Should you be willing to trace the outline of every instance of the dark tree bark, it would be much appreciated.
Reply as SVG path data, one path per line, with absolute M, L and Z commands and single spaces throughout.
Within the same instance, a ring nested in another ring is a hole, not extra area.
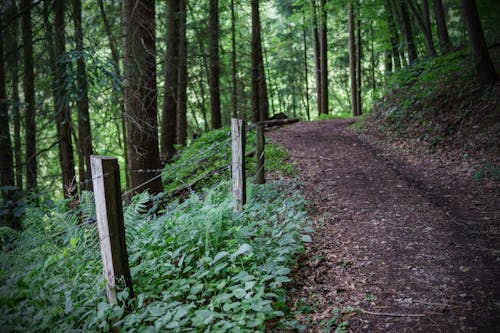
M 412 28 L 411 24 L 408 10 L 408 6 L 406 0 L 399 0 L 400 9 L 401 11 L 402 31 L 404 38 L 408 55 L 408 59 L 410 66 L 414 64 L 418 59 L 417 53 L 414 41 Z
M 267 88 L 265 76 L 261 37 L 261 27 L 260 20 L 259 1 L 257 0 L 252 0 L 251 4 L 252 10 L 252 48 L 251 52 L 252 72 L 252 86 L 251 107 L 254 122 L 263 121 L 268 119 L 269 111 L 269 107 L 267 97 Z
M 321 113 L 321 71 L 320 52 L 319 35 L 318 30 L 318 26 L 317 9 L 316 0 L 310 0 L 311 9 L 312 13 L 313 25 L 312 33 L 313 39 L 313 46 L 315 66 L 316 91 L 317 107 L 317 111 L 319 116 Z
M 55 103 L 56 111 L 56 118 L 58 130 L 59 156 L 61 168 L 63 185 L 64 196 L 68 198 L 75 197 L 78 189 L 75 180 L 75 169 L 73 153 L 71 115 L 66 87 L 66 64 L 64 60 L 65 54 L 65 33 L 64 11 L 65 11 L 64 0 L 54 0 L 55 24 L 55 42 L 56 74 L 55 79 L 56 99 Z
M 78 144 L 79 168 L 80 190 L 92 190 L 90 162 L 90 155 L 93 153 L 89 110 L 88 87 L 85 60 L 84 54 L 83 36 L 81 10 L 81 0 L 73 0 L 73 15 L 75 34 L 75 38 L 76 50 L 79 55 L 77 61 L 77 98 L 78 120 Z
M 486 85 L 493 85 L 497 79 L 497 74 L 488 51 L 488 49 L 476 5 L 475 0 L 462 0 L 463 13 L 469 34 L 469 38 L 472 46 L 473 54 L 476 67 L 481 84 Z
M 6 77 L 4 63 L 4 51 L 3 32 L 0 30 L 0 148 L 0 186 L 15 186 L 14 173 L 14 166 L 10 133 L 9 117 L 8 110 L 9 109 L 6 91 Z M 0 27 L 3 20 L 3 13 L 0 12 Z
M 8 69 L 10 69 L 11 84 L 12 116 L 13 120 L 14 140 L 13 154 L 14 156 L 14 163 L 15 183 L 16 187 L 22 191 L 23 187 L 23 173 L 22 150 L 20 114 L 19 73 L 19 64 L 20 54 L 18 49 L 19 45 L 19 21 L 17 18 L 19 14 L 16 1 L 10 1 L 10 5 L 8 11 L 8 18 L 10 23 L 6 33 L 5 44 L 6 48 L 5 52 L 9 54 L 9 58 L 5 60 Z
M 321 107 L 320 114 L 328 114 L 328 81 L 327 56 L 328 52 L 327 51 L 328 47 L 327 42 L 327 19 L 326 6 L 327 0 L 321 0 L 320 13 L 320 26 L 319 30 L 320 44 L 320 58 L 321 80 Z
M 36 135 L 35 95 L 34 86 L 34 73 L 33 50 L 31 14 L 31 0 L 22 0 L 22 5 L 21 9 L 23 13 L 22 20 L 23 57 L 24 61 L 24 76 L 23 81 L 25 108 L 25 136 L 26 186 L 27 190 L 36 190 L 37 186 L 37 174 Z
M 354 11 L 352 1 L 348 1 L 348 18 L 349 40 L 349 64 L 350 74 L 351 106 L 351 110 L 353 117 L 358 115 L 358 102 L 357 95 L 358 97 L 357 88 L 357 68 L 356 63 L 357 65 L 356 57 L 357 59 L 356 50 L 355 24 Z
M 357 112 L 356 116 L 360 116 L 362 113 L 362 79 L 361 81 L 362 73 L 362 66 L 361 68 L 362 60 L 362 49 L 361 28 L 360 5 L 359 0 L 357 0 L 356 3 L 355 21 L 356 27 L 356 65 L 357 69 L 356 72 L 357 94 Z
M 178 74 L 177 113 L 177 143 L 185 146 L 187 137 L 187 76 L 188 78 L 187 69 L 187 50 L 186 27 L 186 20 L 187 16 L 186 9 L 186 4 L 187 0 L 179 0 L 179 52 L 178 56 L 179 62 Z
M 395 69 L 397 70 L 401 69 L 401 64 L 399 54 L 399 38 L 396 26 L 394 19 L 392 7 L 390 0 L 384 0 L 384 4 L 390 37 L 391 51 Z
M 217 129 L 221 127 L 220 93 L 220 82 L 219 77 L 220 71 L 219 48 L 219 19 L 218 0 L 209 0 L 209 46 L 210 66 L 209 70 L 210 100 L 211 126 L 212 129 Z
M 177 135 L 176 131 L 177 127 L 177 103 L 179 68 L 179 8 L 179 0 L 167 0 L 167 30 L 166 43 L 167 47 L 165 61 L 165 77 L 164 96 L 162 112 L 161 133 L 161 157 L 164 162 L 171 160 L 175 152 L 174 143 L 175 145 Z
M 130 185 L 133 193 L 143 192 L 147 190 L 151 193 L 158 193 L 162 191 L 161 177 L 159 177 L 159 172 L 148 172 L 144 170 L 158 170 L 160 166 L 158 143 L 156 71 L 155 20 L 155 6 L 154 1 L 123 0 L 122 5 L 122 15 L 124 70 L 124 97 L 126 118 Z
M 434 9 L 436 23 L 439 43 L 440 47 L 441 53 L 446 53 L 450 50 L 452 45 L 450 40 L 446 23 L 445 15 L 443 7 L 442 0 L 432 0 L 433 5 Z
M 236 21 L 234 0 L 231 0 L 230 6 L 231 14 L 231 52 L 232 74 L 232 117 L 237 119 L 238 115 L 238 102 L 237 69 L 237 64 L 236 41 L 236 32 L 235 25 Z
M 102 19 L 112 56 L 115 73 L 121 83 L 122 80 L 122 76 L 120 68 L 120 57 L 109 21 L 107 17 L 103 2 L 103 0 L 98 0 L 99 5 L 100 13 Z M 124 156 L 125 165 L 124 166 L 125 169 L 126 187 L 129 188 L 130 184 L 128 168 L 128 162 L 127 139 L 127 134 L 125 122 L 125 111 L 124 104 L 122 98 L 122 91 L 114 91 L 114 99 L 120 106 L 122 137 Z
M 307 42 L 307 31 L 305 26 L 304 24 L 303 31 L 303 62 L 304 70 L 305 92 L 305 106 L 307 118 L 310 122 L 311 118 L 310 113 L 310 103 L 308 75 L 308 64 L 307 57 L 308 59 L 307 50 L 308 47 Z
M 417 7 L 412 1 L 408 1 L 408 5 L 411 12 L 419 28 L 422 32 L 424 36 L 424 41 L 427 49 L 431 57 L 436 57 L 436 51 L 432 37 L 432 33 L 431 29 L 429 11 L 427 0 L 422 0 L 422 13 L 419 13 L 419 9 Z

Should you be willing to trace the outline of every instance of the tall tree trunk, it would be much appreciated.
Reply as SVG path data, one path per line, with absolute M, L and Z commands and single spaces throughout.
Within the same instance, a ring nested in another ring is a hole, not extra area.
M 430 22 L 429 10 L 427 0 L 422 0 L 422 12 L 420 15 L 418 7 L 411 1 L 408 1 L 408 6 L 419 28 L 422 32 L 424 36 L 424 41 L 427 49 L 431 57 L 436 57 L 436 50 L 433 43 L 431 27 Z
M 54 0 L 55 24 L 55 40 L 56 72 L 55 82 L 56 82 L 56 99 L 55 103 L 56 109 L 56 118 L 58 129 L 59 155 L 62 175 L 64 197 L 71 198 L 76 196 L 78 190 L 75 180 L 75 170 L 72 140 L 72 134 L 71 115 L 66 87 L 66 64 L 64 59 L 65 55 L 65 33 L 64 10 L 65 12 L 64 0 Z
M 434 9 L 436 23 L 439 42 L 441 53 L 447 53 L 451 49 L 452 45 L 450 40 L 446 23 L 445 15 L 443 7 L 442 0 L 432 0 L 433 5 Z
M 321 113 L 321 94 L 322 96 L 321 87 L 321 73 L 320 50 L 320 46 L 319 39 L 318 26 L 317 9 L 316 0 L 310 0 L 311 9 L 312 13 L 313 25 L 312 33 L 313 37 L 313 46 L 315 66 L 316 91 L 317 107 L 318 117 Z
M 362 50 L 361 27 L 360 4 L 359 0 L 357 0 L 356 3 L 355 19 L 356 31 L 356 65 L 357 69 L 356 72 L 357 94 L 357 112 L 356 116 L 360 116 L 362 113 L 362 66 L 361 68 L 362 62 Z
M 178 63 L 179 67 L 178 71 L 177 116 L 177 143 L 185 146 L 187 137 L 187 63 L 187 50 L 186 27 L 186 20 L 187 16 L 186 9 L 186 4 L 187 0 L 179 0 L 179 46 Z
M 348 0 L 348 18 L 349 40 L 349 61 L 351 97 L 351 112 L 353 116 L 358 116 L 357 95 L 358 97 L 357 88 L 357 68 L 356 63 L 357 65 L 356 57 L 357 59 L 356 50 L 355 24 L 354 11 L 352 1 Z
M 497 79 L 497 74 L 489 54 L 480 19 L 476 5 L 475 0 L 462 0 L 463 13 L 469 34 L 469 38 L 472 46 L 473 54 L 476 65 L 476 67 L 481 84 L 486 85 L 493 85 Z
M 234 0 L 231 0 L 230 6 L 231 14 L 231 52 L 232 74 L 232 117 L 237 119 L 238 115 L 238 102 L 237 69 L 237 64 L 236 41 L 236 30 L 235 26 L 236 22 L 235 11 L 235 7 Z
M 219 21 L 218 0 L 209 0 L 209 43 L 210 65 L 209 75 L 210 89 L 210 102 L 211 124 L 212 129 L 217 129 L 221 127 L 220 91 L 220 84 L 219 76 L 220 72 L 219 49 Z
M 251 59 L 252 83 L 251 92 L 252 90 L 251 103 L 252 114 L 254 122 L 262 121 L 267 119 L 268 115 L 267 87 L 265 81 L 264 62 L 262 49 L 260 17 L 259 4 L 259 0 L 251 0 L 252 16 L 252 36 Z
M 17 17 L 19 15 L 16 1 L 11 1 L 8 14 L 8 17 L 10 24 L 8 28 L 5 42 L 6 52 L 10 55 L 8 59 L 4 59 L 6 64 L 10 70 L 11 82 L 11 89 L 12 93 L 11 97 L 12 103 L 12 112 L 14 136 L 14 145 L 13 149 L 14 159 L 14 163 L 15 183 L 16 187 L 22 191 L 23 187 L 23 171 L 21 133 L 20 114 L 19 75 L 19 63 L 20 54 L 18 49 L 19 45 L 19 25 Z
M 127 129 L 128 135 L 128 144 L 130 184 L 133 193 L 143 192 L 147 190 L 151 193 L 158 193 L 162 191 L 160 172 L 145 172 L 145 170 L 158 170 L 160 166 L 158 143 L 156 69 L 155 22 L 155 2 L 151 1 L 123 0 L 122 7 L 124 74 L 124 97 Z
M 307 32 L 305 24 L 303 27 L 303 62 L 304 70 L 305 92 L 305 105 L 307 120 L 311 121 L 310 110 L 310 106 L 309 85 L 308 67 L 307 56 Z
M 384 0 L 384 4 L 390 37 L 391 50 L 392 56 L 394 63 L 395 70 L 401 70 L 401 64 L 399 54 L 399 38 L 394 18 L 392 7 L 390 0 Z
M 178 0 L 167 0 L 167 28 L 166 45 L 167 47 L 165 61 L 165 76 L 164 95 L 162 112 L 161 133 L 161 159 L 165 162 L 171 160 L 175 152 L 174 144 L 176 143 L 177 111 L 178 77 L 179 61 L 178 57 L 179 53 L 179 15 L 180 5 Z
M 77 98 L 78 120 L 78 144 L 79 166 L 79 172 L 80 186 L 81 190 L 92 190 L 90 162 L 90 155 L 93 153 L 92 144 L 90 118 L 89 111 L 88 88 L 84 53 L 83 36 L 81 10 L 81 0 L 73 0 L 73 15 L 75 35 L 76 50 L 78 54 L 77 65 Z
M 408 59 L 410 66 L 414 64 L 418 59 L 418 58 L 414 41 L 412 28 L 411 24 L 408 10 L 408 6 L 406 0 L 399 0 L 400 9 L 401 9 L 402 30 L 406 46 L 408 53 Z
M 392 54 L 390 49 L 386 49 L 384 52 L 384 64 L 385 74 L 384 85 L 386 85 L 391 74 L 392 74 L 393 68 L 392 58 Z
M 4 51 L 3 32 L 0 30 L 0 148 L 0 186 L 15 186 L 14 173 L 14 166 L 10 133 L 10 129 L 8 109 L 9 109 L 6 91 L 6 77 L 4 63 Z M 0 27 L 3 20 L 3 13 L 0 13 Z
M 120 82 L 122 82 L 122 77 L 120 67 L 120 57 L 112 31 L 111 26 L 108 20 L 104 6 L 103 0 L 99 0 L 99 5 L 101 17 L 102 19 L 112 56 L 115 73 L 119 79 Z M 120 109 L 122 137 L 124 157 L 125 165 L 124 164 L 126 183 L 126 187 L 129 188 L 130 184 L 128 168 L 128 162 L 127 139 L 127 134 L 125 122 L 125 110 L 123 100 L 121 95 L 122 91 L 115 91 L 114 96 L 114 101 L 120 105 Z
M 262 45 L 261 33 L 260 14 L 259 17 L 259 28 L 258 59 L 259 95 L 259 117 L 261 121 L 269 120 L 269 105 L 267 84 L 265 68 L 267 67 L 268 71 L 269 71 L 268 59 L 266 49 Z M 270 82 L 270 87 L 273 84 Z M 271 94 L 271 101 L 273 98 Z M 280 102 L 280 108 L 282 105 Z M 271 89 L 268 90 L 271 91 Z
M 320 13 L 320 26 L 319 30 L 320 44 L 320 58 L 321 80 L 321 114 L 328 114 L 328 70 L 327 65 L 328 61 L 327 56 L 328 52 L 327 51 L 328 47 L 327 42 L 327 19 L 326 6 L 327 0 L 321 0 Z
M 37 180 L 36 127 L 35 102 L 34 79 L 33 45 L 32 36 L 31 11 L 31 0 L 22 0 L 22 5 L 21 9 L 23 14 L 22 19 L 23 58 L 24 60 L 24 76 L 23 83 L 25 106 L 25 136 L 26 186 L 27 190 L 37 190 Z

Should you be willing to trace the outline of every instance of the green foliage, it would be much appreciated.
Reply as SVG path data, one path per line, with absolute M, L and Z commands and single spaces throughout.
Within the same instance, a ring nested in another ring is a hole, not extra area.
M 290 156 L 288 152 L 281 146 L 277 144 L 270 143 L 266 143 L 265 148 L 265 164 L 266 172 L 278 172 L 282 173 L 287 176 L 292 176 L 296 174 L 295 166 L 290 162 Z
M 82 199 L 82 210 L 77 214 L 55 209 L 50 204 L 28 207 L 24 223 L 27 229 L 20 234 L 14 248 L 0 255 L 0 324 L 3 330 L 11 332 L 100 332 L 109 330 L 109 318 L 118 317 L 125 330 L 155 332 L 165 331 L 216 332 L 263 332 L 265 320 L 284 314 L 275 304 L 283 304 L 285 300 L 283 284 L 290 280 L 288 276 L 297 253 L 303 251 L 301 237 L 305 224 L 303 200 L 297 192 L 285 190 L 281 184 L 249 187 L 249 204 L 242 213 L 234 213 L 228 183 L 225 182 L 200 196 L 194 195 L 182 203 L 173 203 L 156 216 L 148 208 L 160 199 L 144 194 L 136 196 L 125 212 L 126 236 L 133 282 L 136 295 L 127 314 L 122 307 L 107 305 L 104 296 L 104 286 L 95 223 L 79 223 L 79 221 L 92 221 L 92 197 L 86 193 Z M 127 297 L 124 291 L 119 297 Z

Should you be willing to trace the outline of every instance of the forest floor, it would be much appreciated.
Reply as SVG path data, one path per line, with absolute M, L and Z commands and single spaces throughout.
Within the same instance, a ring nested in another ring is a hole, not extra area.
M 296 166 L 303 193 L 309 202 L 309 213 L 314 225 L 313 242 L 307 244 L 306 252 L 300 259 L 289 287 L 288 303 L 296 320 L 307 327 L 306 332 L 333 332 L 343 321 L 347 332 L 500 332 L 500 187 L 497 180 L 476 181 L 470 162 L 451 156 L 415 151 L 357 132 L 350 127 L 352 120 L 330 120 L 300 123 L 271 131 L 267 134 L 273 141 L 286 146 Z M 273 331 L 290 332 L 294 329 L 277 329 Z

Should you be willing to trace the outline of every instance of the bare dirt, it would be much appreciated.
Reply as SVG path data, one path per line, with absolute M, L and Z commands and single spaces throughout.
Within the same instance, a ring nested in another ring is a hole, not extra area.
M 288 302 L 298 326 L 304 324 L 306 332 L 334 332 L 343 321 L 347 332 L 500 332 L 500 188 L 497 181 L 476 181 L 470 161 L 440 154 L 431 154 L 427 151 L 411 151 L 350 129 L 351 120 L 329 120 L 327 121 L 300 123 L 270 131 L 268 135 L 272 141 L 283 144 L 289 151 L 292 160 L 296 165 L 304 194 L 309 201 L 309 213 L 314 225 L 313 242 L 308 244 L 306 252 L 300 260 L 289 288 L 290 298 Z M 275 328 L 274 331 L 293 332 L 293 328 L 283 329 Z

